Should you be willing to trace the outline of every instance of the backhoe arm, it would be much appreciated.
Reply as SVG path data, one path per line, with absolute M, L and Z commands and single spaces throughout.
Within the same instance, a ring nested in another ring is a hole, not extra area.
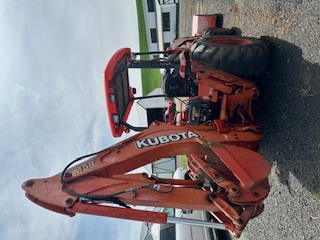
M 235 132 L 231 131 L 223 133 L 218 132 L 215 126 L 175 126 L 154 122 L 148 129 L 102 151 L 93 157 L 80 164 L 73 167 L 68 167 L 61 173 L 49 178 L 28 180 L 22 186 L 30 200 L 47 209 L 72 216 L 77 213 L 83 213 L 103 216 L 158 223 L 165 223 L 169 220 L 165 213 L 160 213 L 133 209 L 129 206 L 147 206 L 199 210 L 211 212 L 221 222 L 224 227 L 232 232 L 235 236 L 239 236 L 249 219 L 259 215 L 263 210 L 263 200 L 269 193 L 268 177 L 270 173 L 270 165 L 262 156 L 251 150 L 237 146 L 244 142 L 258 142 L 262 135 L 251 132 Z M 149 177 L 146 173 L 138 174 L 125 174 L 128 172 L 162 158 L 188 153 L 190 169 L 199 177 L 197 181 L 187 180 L 161 179 L 154 176 Z M 110 203 L 117 205 L 110 207 Z

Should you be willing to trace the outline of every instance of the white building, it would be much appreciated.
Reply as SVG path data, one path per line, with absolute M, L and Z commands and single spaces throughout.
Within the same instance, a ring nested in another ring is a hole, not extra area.
M 161 122 L 163 122 L 163 120 L 164 108 L 168 107 L 168 101 L 163 97 L 153 97 L 155 98 L 142 99 L 138 101 L 136 105 L 137 109 L 138 116 L 139 126 L 143 127 L 147 127 L 153 122 L 157 120 Z M 150 92 L 147 96 L 163 95 L 163 90 L 160 88 L 157 88 Z
M 143 4 L 145 23 L 147 35 L 149 51 L 161 51 L 165 50 L 171 45 L 173 41 L 176 37 L 178 18 L 178 0 L 142 0 Z M 156 58 L 160 56 L 156 55 L 153 57 Z

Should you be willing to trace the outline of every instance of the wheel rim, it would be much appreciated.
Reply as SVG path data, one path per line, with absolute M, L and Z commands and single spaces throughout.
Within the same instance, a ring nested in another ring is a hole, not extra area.
M 210 42 L 221 45 L 245 45 L 252 44 L 252 40 L 241 38 L 214 38 L 210 39 Z

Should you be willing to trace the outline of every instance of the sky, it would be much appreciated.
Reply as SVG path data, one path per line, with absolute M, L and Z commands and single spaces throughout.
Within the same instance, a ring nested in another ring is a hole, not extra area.
M 100 150 L 120 140 L 112 137 L 108 124 L 103 85 L 103 71 L 110 57 L 120 48 L 129 47 L 134 51 L 139 51 L 137 19 L 135 1 L 131 0 L 112 1 L 106 0 L 53 0 L 34 0 L 30 1 L 18 0 L 0 0 L 0 117 L 0 133 L 2 175 L 0 202 L 1 209 L 0 232 L 0 239 L 101 239 L 134 240 L 140 237 L 140 223 L 136 222 L 84 215 L 79 214 L 72 218 L 48 211 L 30 202 L 24 195 L 21 184 L 28 179 L 48 177 L 61 172 L 68 163 L 77 157 Z M 140 75 L 137 71 L 132 73 L 134 85 L 138 90 L 138 95 L 141 95 Z M 128 120 L 133 123 L 137 120 L 135 115 Z

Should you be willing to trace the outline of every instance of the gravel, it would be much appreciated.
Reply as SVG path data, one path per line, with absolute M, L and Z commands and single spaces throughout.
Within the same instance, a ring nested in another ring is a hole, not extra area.
M 211 14 L 218 13 L 223 14 L 223 26 L 228 28 L 235 27 L 240 28 L 243 36 L 260 37 L 270 42 L 272 47 L 272 57 L 266 73 L 257 79 L 257 83 L 260 88 L 261 94 L 254 107 L 254 112 L 257 120 L 263 128 L 264 138 L 260 143 L 260 153 L 267 158 L 272 166 L 272 172 L 270 176 L 271 190 L 270 194 L 265 201 L 265 211 L 258 217 L 249 222 L 240 239 L 246 240 L 283 239 L 320 239 L 320 135 L 319 131 L 320 127 L 320 46 L 320 0 L 293 0 L 287 1 L 275 0 L 263 1 L 199 0 L 180 0 L 179 36 L 191 35 L 192 23 L 192 14 Z

